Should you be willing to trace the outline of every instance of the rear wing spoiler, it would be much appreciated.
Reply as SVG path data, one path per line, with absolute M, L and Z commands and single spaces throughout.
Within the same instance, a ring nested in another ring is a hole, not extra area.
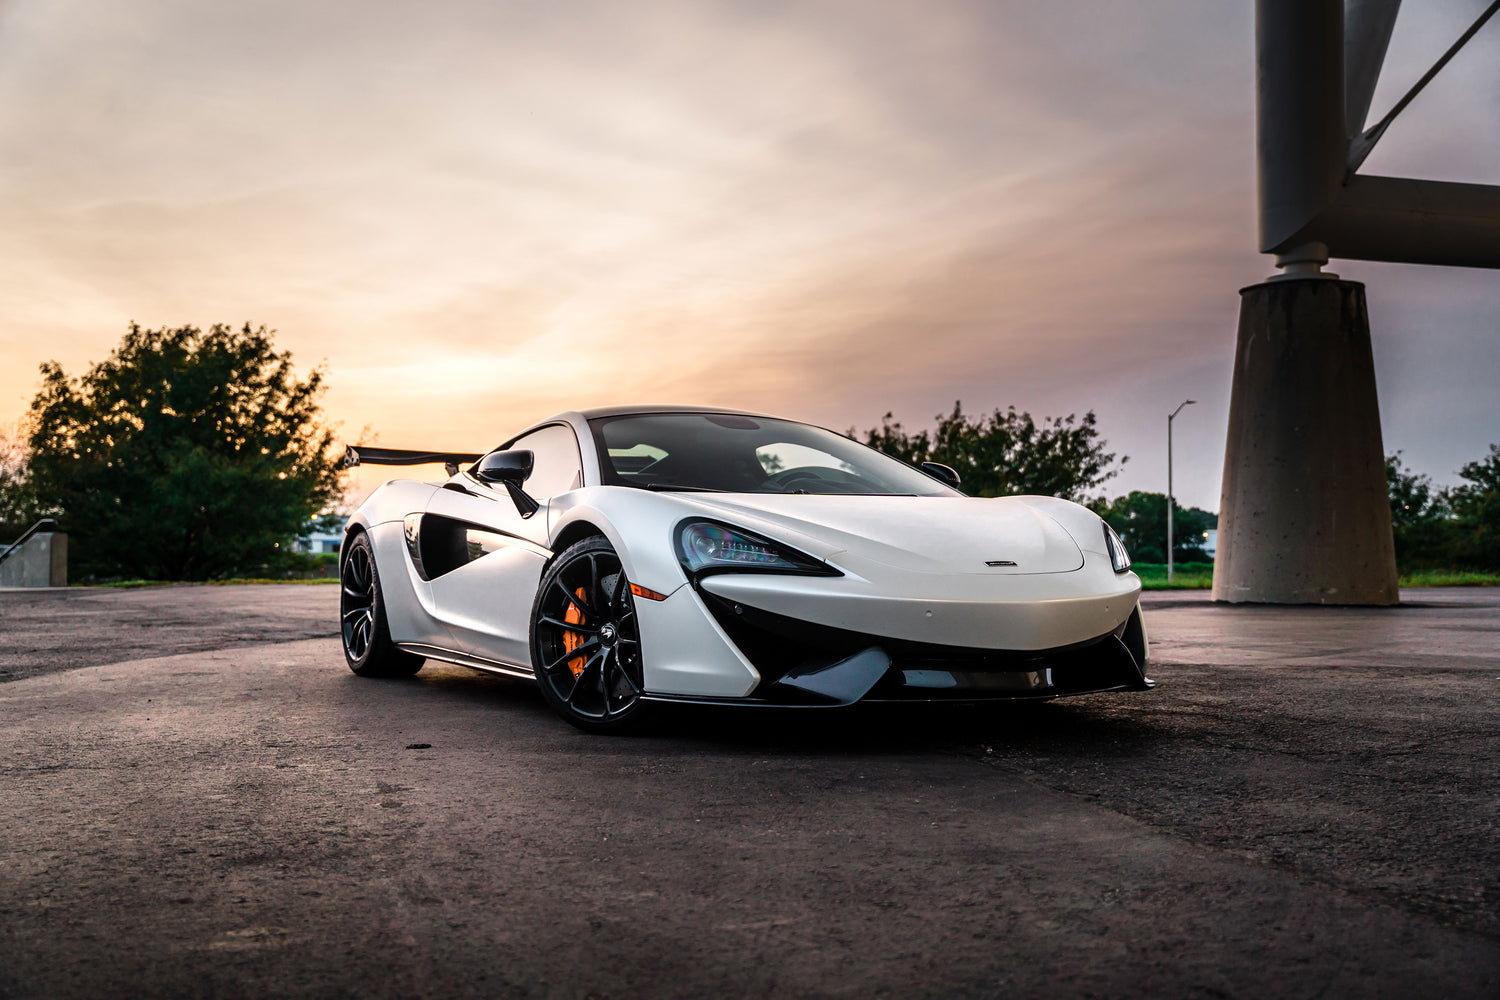
M 340 467 L 344 469 L 365 465 L 389 465 L 400 466 L 443 463 L 449 476 L 456 474 L 461 463 L 471 463 L 477 461 L 483 456 L 479 453 L 459 453 L 377 448 L 358 445 L 348 445 Z

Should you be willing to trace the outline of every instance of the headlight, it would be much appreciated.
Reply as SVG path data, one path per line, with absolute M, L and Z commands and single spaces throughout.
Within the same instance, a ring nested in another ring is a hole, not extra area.
M 676 542 L 677 553 L 685 571 L 690 578 L 704 572 L 725 571 L 751 571 L 836 576 L 841 575 L 837 570 L 818 560 L 744 530 L 709 521 L 688 521 L 679 526 Z
M 1103 528 L 1106 548 L 1110 556 L 1113 569 L 1117 573 L 1124 573 L 1131 567 L 1131 561 L 1122 542 L 1116 533 L 1107 523 L 1103 523 Z

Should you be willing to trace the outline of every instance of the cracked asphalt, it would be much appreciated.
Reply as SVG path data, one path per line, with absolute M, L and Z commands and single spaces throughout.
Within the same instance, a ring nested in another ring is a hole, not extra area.
M 556 720 L 528 685 L 433 663 L 408 682 L 364 681 L 345 669 L 332 630 L 338 593 L 334 587 L 248 586 L 0 593 L 0 815 L 0 997 L 202 996 L 529 997 L 885 996 L 898 997 L 1492 997 L 1500 994 L 1499 593 L 1491 590 L 1411 590 L 1400 609 L 1221 607 L 1196 594 L 1147 595 L 1156 691 L 973 711 L 699 712 L 679 714 L 647 737 L 584 737 Z

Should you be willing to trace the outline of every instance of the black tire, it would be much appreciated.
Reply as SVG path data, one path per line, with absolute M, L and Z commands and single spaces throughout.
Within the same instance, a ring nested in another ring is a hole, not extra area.
M 643 699 L 642 654 L 633 597 L 618 556 L 605 538 L 593 537 L 579 541 L 562 552 L 544 572 L 531 615 L 531 652 L 534 671 L 546 702 L 565 720 L 586 732 L 619 734 L 639 730 L 651 713 L 651 705 Z
M 367 535 L 360 532 L 347 546 L 340 568 L 341 599 L 340 604 L 342 643 L 346 661 L 353 672 L 361 676 L 389 678 L 410 677 L 421 669 L 425 658 L 399 650 L 391 640 L 386 613 L 372 546 Z

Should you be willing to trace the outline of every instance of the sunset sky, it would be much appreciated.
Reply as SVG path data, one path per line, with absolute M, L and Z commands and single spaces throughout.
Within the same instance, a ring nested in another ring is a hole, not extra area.
M 1185 397 L 1200 401 L 1176 420 L 1177 492 L 1184 502 L 1217 510 L 1239 289 L 1273 272 L 1254 242 L 1252 0 L 672 2 L 156 2 L 0 0 L 0 425 L 21 418 L 49 358 L 76 375 L 111 352 L 132 320 L 147 326 L 265 323 L 303 367 L 328 366 L 327 412 L 353 437 L 368 424 L 386 446 L 484 450 L 514 429 L 562 409 L 616 402 L 692 402 L 764 410 L 837 428 L 874 426 L 888 409 L 912 428 L 961 399 L 971 412 L 1012 405 L 1043 415 L 1095 410 L 1112 448 L 1132 459 L 1107 490 L 1165 489 L 1165 415 Z M 1386 447 L 1443 483 L 1500 437 L 1500 273 L 1335 261 L 1331 270 L 1368 284 Z M 1491 23 L 1407 110 L 1363 168 L 1371 173 L 1500 184 L 1500 23 Z M 1404 5 L 1373 112 L 1381 115 L 1484 8 L 1485 0 L 1431 0 Z

